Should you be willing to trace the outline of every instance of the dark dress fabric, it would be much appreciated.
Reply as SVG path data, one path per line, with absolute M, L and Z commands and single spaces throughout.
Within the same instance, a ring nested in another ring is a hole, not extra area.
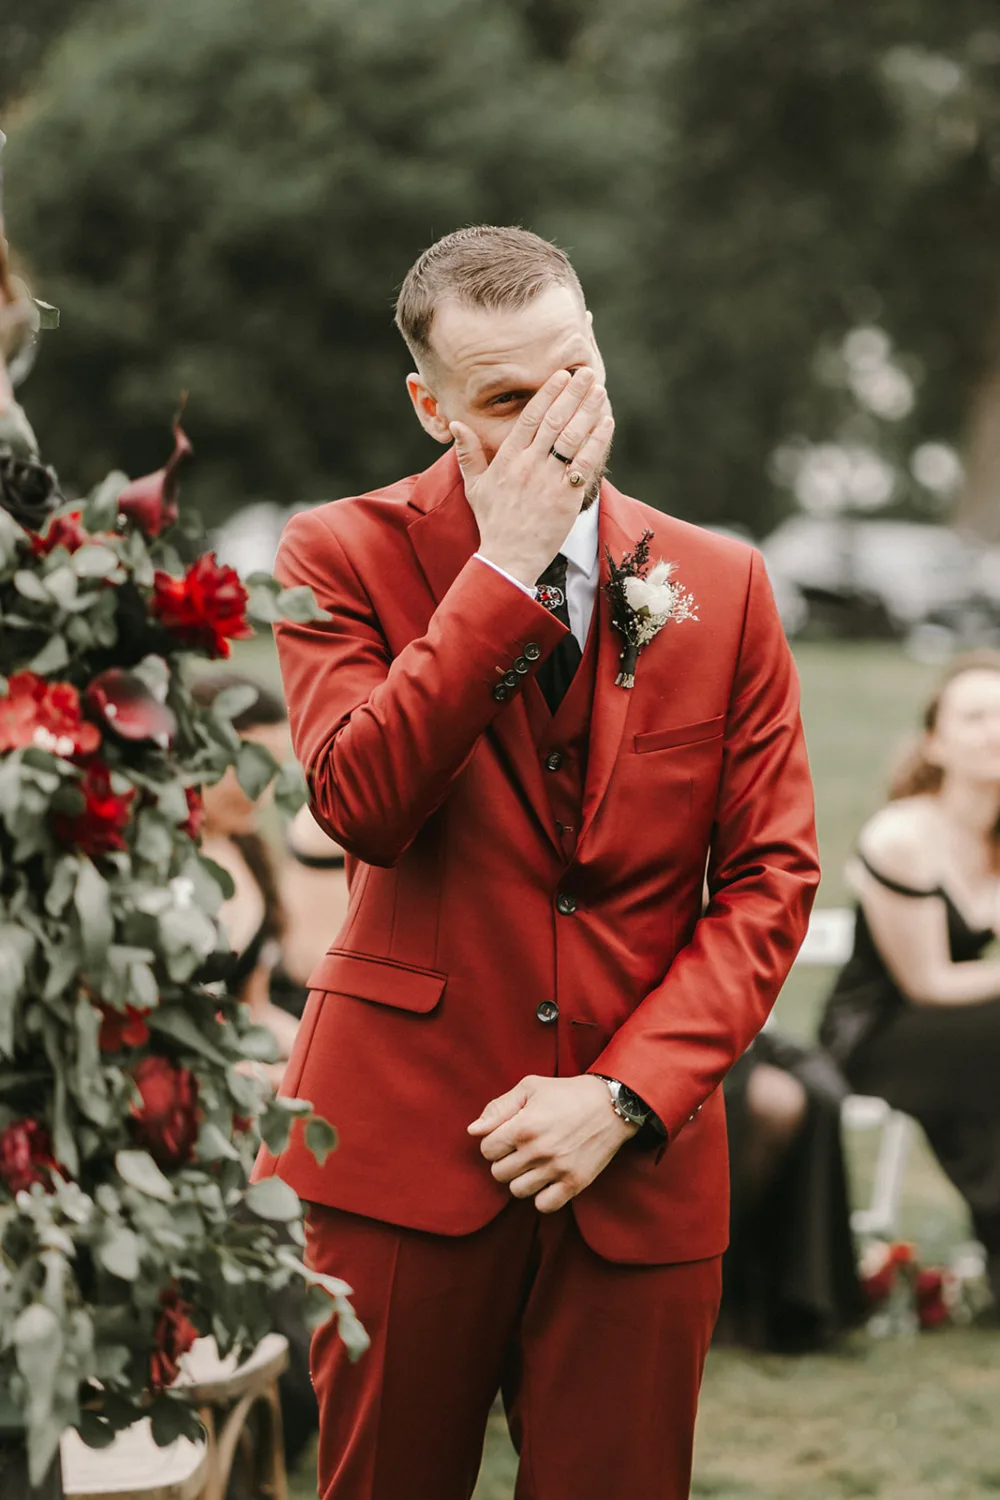
M 838 1062 L 855 1092 L 877 1096 L 919 1121 L 942 1168 L 969 1205 L 976 1234 L 992 1257 L 1000 1252 L 1000 999 L 957 1005 L 918 1005 L 909 1001 L 894 982 L 871 935 L 862 908 L 857 911 L 854 952 L 836 981 L 821 1025 L 821 1040 Z M 993 930 L 971 928 L 945 889 L 921 890 L 891 881 L 862 859 L 871 876 L 889 889 L 915 900 L 942 899 L 946 906 L 951 960 L 957 963 L 977 961 L 995 937 Z
M 793 1353 L 823 1348 L 863 1319 L 865 1309 L 859 1286 L 850 1223 L 849 1195 L 840 1129 L 840 1109 L 848 1086 L 825 1053 L 804 1050 L 772 1029 L 762 1033 L 729 1073 L 724 1085 L 731 1158 L 731 1242 L 723 1262 L 723 1296 L 716 1341 L 762 1350 Z M 745 1175 L 744 1147 L 752 1127 L 746 1092 L 754 1070 L 765 1063 L 794 1075 L 806 1091 L 807 1111 L 802 1127 L 764 1196 L 753 1202 Z

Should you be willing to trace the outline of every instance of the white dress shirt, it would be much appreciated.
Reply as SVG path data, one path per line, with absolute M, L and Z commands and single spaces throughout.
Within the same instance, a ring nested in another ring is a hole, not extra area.
M 568 560 L 566 589 L 570 627 L 582 650 L 585 649 L 594 609 L 599 579 L 598 553 L 599 499 L 588 509 L 579 513 L 567 537 L 559 550 Z M 475 553 L 477 558 L 496 570 L 525 592 L 535 598 L 537 589 L 526 585 L 480 553 Z

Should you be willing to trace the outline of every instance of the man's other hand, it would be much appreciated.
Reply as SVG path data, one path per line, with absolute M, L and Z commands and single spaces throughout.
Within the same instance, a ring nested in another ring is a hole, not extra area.
M 481 1150 L 497 1182 L 508 1184 L 513 1197 L 534 1197 L 538 1210 L 549 1214 L 562 1208 L 595 1180 L 638 1127 L 623 1120 L 614 1110 L 606 1083 L 592 1074 L 566 1078 L 526 1077 L 509 1092 L 491 1101 L 467 1131 L 481 1140 Z

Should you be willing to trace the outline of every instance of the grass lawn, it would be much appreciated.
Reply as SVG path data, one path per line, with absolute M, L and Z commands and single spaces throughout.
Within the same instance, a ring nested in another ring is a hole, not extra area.
M 880 1342 L 859 1335 L 838 1355 L 786 1360 L 719 1351 L 710 1358 L 702 1401 L 693 1496 L 725 1500 L 834 1500 L 872 1496 L 884 1500 L 965 1500 L 1000 1495 L 1000 1443 L 996 1428 L 1000 1404 L 1000 1337 L 985 1331 L 954 1331 Z M 819 904 L 840 905 L 847 899 L 841 871 L 859 827 L 878 804 L 895 749 L 913 725 L 936 672 L 906 660 L 890 645 L 809 644 L 797 650 L 803 689 L 803 710 L 816 785 L 824 874 Z M 921 1143 L 908 1164 L 901 1229 L 929 1259 L 941 1256 L 969 1233 L 962 1205 Z M 814 969 L 797 972 L 777 1002 L 778 1023 L 797 1037 L 810 1037 L 831 975 Z M 516 1463 L 500 1417 L 493 1418 L 476 1500 L 512 1500 Z M 867 1199 L 871 1144 L 862 1139 L 850 1142 L 853 1189 L 859 1202 Z M 290 1500 L 305 1500 L 316 1493 L 308 1465 L 293 1481 Z M 268 670 L 258 647 L 252 665 Z

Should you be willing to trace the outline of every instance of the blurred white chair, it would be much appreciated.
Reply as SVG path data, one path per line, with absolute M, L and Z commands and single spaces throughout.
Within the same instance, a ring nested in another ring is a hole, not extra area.
M 913 1122 L 907 1115 L 892 1109 L 885 1100 L 875 1097 L 851 1095 L 844 1102 L 841 1119 L 844 1127 L 851 1130 L 877 1130 L 881 1132 L 875 1166 L 871 1197 L 867 1207 L 855 1210 L 851 1218 L 852 1228 L 857 1234 L 892 1239 L 897 1229 L 901 1194 L 907 1159 L 913 1135 Z M 795 961 L 798 966 L 838 966 L 847 961 L 852 948 L 854 928 L 854 914 L 849 908 L 832 908 L 813 911 L 806 938 Z

